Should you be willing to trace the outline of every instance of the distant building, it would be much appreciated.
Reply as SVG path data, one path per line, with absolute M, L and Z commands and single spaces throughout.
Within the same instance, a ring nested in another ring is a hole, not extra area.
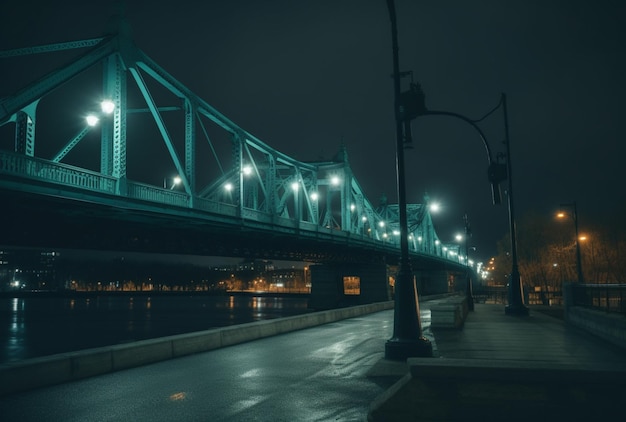
M 0 251 L 0 290 L 4 291 L 17 290 L 54 290 L 58 289 L 58 285 L 57 274 L 55 265 L 61 253 L 54 251 L 45 251 L 25 249 L 26 250 L 4 250 Z

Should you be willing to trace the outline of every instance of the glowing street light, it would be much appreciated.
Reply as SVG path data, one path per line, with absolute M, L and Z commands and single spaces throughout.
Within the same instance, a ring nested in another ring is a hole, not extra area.
M 578 283 L 584 283 L 584 278 L 582 269 L 582 265 L 580 245 L 580 240 L 584 240 L 579 237 L 578 226 L 577 206 L 576 201 L 572 201 L 574 202 L 568 203 L 560 204 L 561 207 L 571 208 L 573 213 L 572 217 L 573 219 L 575 231 L 575 237 L 576 255 L 577 263 Z M 559 212 L 556 217 L 563 219 L 568 215 L 564 212 Z
M 108 100 L 104 100 L 100 103 L 102 112 L 106 114 L 110 114 L 114 111 L 115 107 L 115 105 L 112 101 Z
M 96 116 L 92 114 L 86 116 L 86 122 L 88 126 L 93 127 L 97 125 L 99 121 L 99 118 Z

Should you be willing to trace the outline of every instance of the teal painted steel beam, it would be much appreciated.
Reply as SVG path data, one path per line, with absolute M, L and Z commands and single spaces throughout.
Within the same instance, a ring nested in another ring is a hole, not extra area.
M 103 59 L 114 52 L 114 46 L 113 39 L 107 39 L 99 44 L 93 49 L 89 51 L 69 65 L 49 73 L 37 81 L 21 89 L 14 95 L 4 98 L 0 102 L 0 125 L 9 120 L 14 114 L 42 98 L 44 96 L 95 64 L 99 63 Z

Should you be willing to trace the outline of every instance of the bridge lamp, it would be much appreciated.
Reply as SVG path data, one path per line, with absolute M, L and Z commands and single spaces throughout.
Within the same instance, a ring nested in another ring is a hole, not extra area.
M 316 201 L 319 199 L 319 196 L 317 192 L 312 192 L 310 196 L 311 200 Z
M 171 189 L 175 189 L 173 188 L 182 182 L 182 180 L 180 176 L 179 176 L 177 176 L 173 178 L 173 183 Z
M 291 188 L 294 192 L 297 191 L 298 191 L 299 186 L 298 182 L 294 182 L 291 184 Z
M 251 173 L 252 175 L 252 167 L 248 165 L 247 165 L 242 168 L 242 170 L 244 175 L 249 176 Z
M 350 206 L 350 210 L 353 211 L 357 208 L 356 207 L 355 204 L 351 204 Z
M 115 104 L 110 100 L 103 100 L 100 105 L 101 105 L 101 109 L 103 113 L 107 114 L 111 114 L 114 110 L 115 108 Z
M 387 233 L 383 233 L 382 237 L 385 238 L 389 237 L 388 236 L 388 234 Z
M 86 119 L 87 125 L 92 127 L 97 125 L 99 121 L 99 118 L 96 116 L 92 114 L 91 114 L 86 117 Z
M 332 176 L 331 179 L 331 185 L 336 186 L 338 186 L 340 183 L 340 178 L 337 176 Z
M 435 213 L 440 211 L 441 207 L 440 208 L 440 204 L 436 202 L 429 205 L 429 209 L 431 212 L 435 212 Z
M 463 240 L 463 235 L 459 234 L 456 234 L 455 237 L 456 241 L 460 241 L 459 242 Z
M 367 217 L 366 216 L 362 216 L 361 218 L 362 222 L 366 222 L 367 221 Z
M 381 228 L 385 227 L 385 223 L 384 221 L 380 221 L 378 224 L 380 228 Z
M 227 183 L 224 185 L 224 189 L 228 192 L 232 191 L 233 187 L 232 183 Z
M 422 236 L 418 236 L 417 240 L 419 241 L 417 242 L 422 242 L 423 239 Z

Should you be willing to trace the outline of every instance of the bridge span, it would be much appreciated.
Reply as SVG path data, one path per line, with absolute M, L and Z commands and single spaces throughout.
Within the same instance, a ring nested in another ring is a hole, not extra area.
M 95 249 L 298 260 L 337 266 L 351 263 L 384 266 L 395 265 L 400 254 L 398 205 L 368 199 L 351 169 L 345 147 L 329 160 L 303 162 L 281 153 L 234 123 L 173 77 L 136 46 L 122 22 L 116 32 L 94 39 L 1 51 L 0 60 L 10 60 L 16 56 L 80 49 L 82 53 L 68 63 L 0 100 L 0 190 L 4 198 L 2 246 Z M 458 245 L 443 245 L 434 229 L 426 196 L 423 204 L 408 204 L 409 248 L 414 267 L 419 271 L 439 271 L 438 290 L 447 290 L 450 274 L 467 274 L 470 269 Z M 83 123 L 70 113 L 78 103 L 93 110 Z M 101 93 L 97 102 L 80 84 L 99 84 Z M 335 277 L 345 270 L 322 271 L 326 277 Z M 387 284 L 386 271 L 375 270 L 376 274 Z

